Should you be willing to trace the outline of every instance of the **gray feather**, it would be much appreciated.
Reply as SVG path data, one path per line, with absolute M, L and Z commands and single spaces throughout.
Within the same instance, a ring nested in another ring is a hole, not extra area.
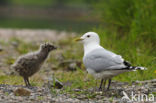
M 96 49 L 87 54 L 83 59 L 84 65 L 85 65 L 87 69 L 91 69 L 95 71 L 96 72 L 100 72 L 106 70 L 111 70 L 124 68 L 127 67 L 123 64 L 123 60 L 121 56 L 119 55 L 114 54 L 114 53 L 109 51 L 105 49 L 99 48 L 101 49 Z

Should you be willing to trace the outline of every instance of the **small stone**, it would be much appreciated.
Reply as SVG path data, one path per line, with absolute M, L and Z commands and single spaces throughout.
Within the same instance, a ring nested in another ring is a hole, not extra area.
M 13 41 L 12 43 L 11 41 L 12 47 L 13 45 L 16 49 L 19 45 L 19 43 L 15 41 Z
M 76 63 L 72 63 L 70 64 L 69 65 L 68 70 L 75 71 L 77 67 L 77 64 Z
M 80 89 L 74 89 L 75 92 L 80 92 L 82 90 Z
M 63 85 L 60 81 L 56 80 L 55 81 L 55 86 L 54 87 L 58 89 L 60 89 L 64 86 Z
M 153 83 L 152 86 L 155 87 L 156 87 L 156 83 Z
M 77 60 L 71 60 L 73 59 L 69 60 L 64 60 L 60 62 L 59 66 L 65 68 L 65 69 L 70 71 L 74 71 L 78 68 L 77 67 L 81 68 L 81 61 Z
M 61 54 L 57 55 L 55 57 L 58 61 L 62 62 L 64 60 L 64 56 Z
M 31 92 L 28 90 L 23 88 L 19 88 L 15 90 L 14 93 L 15 96 L 30 96 Z
M 59 89 L 63 88 L 63 83 L 61 82 L 57 79 L 53 77 L 49 77 L 48 79 L 48 83 L 44 85 L 47 85 L 48 87 L 49 88 L 53 87 Z
M 156 88 L 152 88 L 152 92 L 156 92 Z
M 152 79 L 152 80 L 140 81 L 136 81 L 136 83 L 144 84 L 151 83 L 156 83 L 156 79 Z

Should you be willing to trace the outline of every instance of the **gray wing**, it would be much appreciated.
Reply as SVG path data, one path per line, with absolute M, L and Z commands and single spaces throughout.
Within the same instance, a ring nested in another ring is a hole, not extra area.
M 84 65 L 85 65 L 87 69 L 92 69 L 97 72 L 103 71 L 106 70 L 121 69 L 126 67 L 123 63 L 124 61 L 120 55 L 117 55 L 107 50 L 103 49 L 97 49 L 95 50 L 94 50 L 88 54 L 83 58 Z

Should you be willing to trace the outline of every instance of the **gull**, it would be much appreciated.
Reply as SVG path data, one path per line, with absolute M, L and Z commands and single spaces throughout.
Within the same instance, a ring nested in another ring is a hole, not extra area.
M 44 43 L 46 44 L 41 44 L 39 50 L 34 52 L 31 52 L 21 56 L 17 59 L 13 65 L 11 65 L 11 70 L 12 70 L 19 74 L 19 75 L 23 77 L 24 81 L 26 86 L 31 86 L 29 81 L 29 77 L 33 75 L 40 70 L 41 67 L 51 51 L 55 50 L 57 47 L 52 44 L 48 43 Z
M 104 90 L 105 88 L 106 82 L 108 79 L 108 85 L 107 89 L 108 91 L 113 77 L 125 72 L 131 71 L 142 70 L 146 70 L 146 68 L 144 67 L 135 66 L 131 66 L 131 64 L 123 59 L 122 56 L 116 54 L 108 50 L 107 50 L 100 45 L 100 39 L 97 33 L 93 32 L 88 32 L 81 36 L 81 37 L 76 39 L 76 41 L 80 41 L 82 42 L 84 47 L 84 51 L 83 62 L 89 74 L 93 75 L 96 79 L 101 79 L 101 81 L 100 85 L 99 90 L 102 90 L 103 89 L 102 86 L 104 85 Z M 104 81 L 104 84 L 103 83 Z

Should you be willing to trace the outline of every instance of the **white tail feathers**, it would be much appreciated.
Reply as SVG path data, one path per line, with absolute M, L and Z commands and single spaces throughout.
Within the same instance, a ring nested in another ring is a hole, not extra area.
M 139 70 L 147 70 L 147 68 L 143 67 L 138 67 L 140 66 L 135 67 L 133 66 L 128 67 L 134 71 Z

